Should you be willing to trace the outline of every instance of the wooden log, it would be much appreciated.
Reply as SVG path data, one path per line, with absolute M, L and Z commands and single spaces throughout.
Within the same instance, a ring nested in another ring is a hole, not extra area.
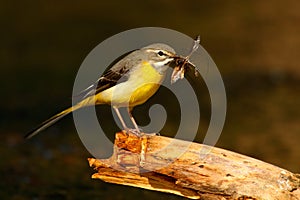
M 127 134 L 123 132 L 118 132 L 116 136 L 113 156 L 108 159 L 100 159 L 90 158 L 88 159 L 90 166 L 97 170 L 97 173 L 93 174 L 91 178 L 100 179 L 106 182 L 131 186 L 152 190 L 171 193 L 193 199 L 275 199 L 282 200 L 287 199 L 296 200 L 300 200 L 300 175 L 292 173 L 286 170 L 259 160 L 226 150 L 201 144 L 184 141 L 161 136 L 148 136 L 138 137 L 133 134 Z

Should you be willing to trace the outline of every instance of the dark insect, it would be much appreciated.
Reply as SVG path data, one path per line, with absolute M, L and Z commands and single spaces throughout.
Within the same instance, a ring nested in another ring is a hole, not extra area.
M 171 76 L 171 82 L 172 84 L 179 80 L 179 79 L 183 79 L 184 77 L 185 72 L 190 69 L 193 69 L 194 71 L 195 76 L 198 76 L 199 74 L 199 73 L 195 66 L 189 59 L 194 52 L 199 48 L 200 44 L 200 36 L 197 36 L 194 41 L 193 47 L 192 48 L 189 54 L 185 57 L 183 57 L 179 56 L 179 57 L 175 59 L 175 66 Z

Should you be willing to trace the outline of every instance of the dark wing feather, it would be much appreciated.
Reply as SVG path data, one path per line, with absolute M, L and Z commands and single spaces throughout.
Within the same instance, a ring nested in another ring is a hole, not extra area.
M 134 51 L 130 51 L 116 59 L 114 62 L 109 65 L 108 69 L 97 81 L 81 92 L 76 96 L 78 96 L 82 99 L 99 93 L 118 84 L 127 80 L 128 80 L 128 74 L 130 67 L 129 65 L 128 67 L 128 60 L 126 59 L 122 59 L 124 58 L 128 55 Z

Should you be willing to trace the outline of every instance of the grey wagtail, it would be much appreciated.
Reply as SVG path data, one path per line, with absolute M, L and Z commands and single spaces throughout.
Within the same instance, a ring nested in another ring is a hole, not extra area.
M 130 53 L 113 65 L 104 75 L 99 78 L 97 82 L 83 91 L 83 98 L 79 103 L 55 115 L 27 134 L 24 138 L 30 138 L 53 124 L 68 114 L 74 111 L 84 107 L 103 104 L 110 104 L 114 109 L 123 127 L 127 131 L 129 131 L 118 109 L 121 107 L 127 107 L 130 118 L 135 128 L 136 134 L 140 134 L 140 130 L 132 114 L 132 107 L 145 103 L 151 96 L 155 94 L 165 77 L 167 68 L 173 63 L 179 59 L 185 59 L 176 55 L 174 49 L 167 45 L 160 43 L 156 43 L 134 51 Z

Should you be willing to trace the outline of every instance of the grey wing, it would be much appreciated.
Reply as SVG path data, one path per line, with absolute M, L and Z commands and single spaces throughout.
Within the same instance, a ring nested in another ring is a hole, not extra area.
M 79 96 L 83 99 L 90 96 L 97 94 L 109 88 L 114 86 L 119 83 L 126 81 L 128 79 L 127 72 L 130 70 L 124 66 L 125 67 L 121 68 L 117 71 L 109 70 L 94 83 L 87 88 L 81 92 L 80 92 L 78 96 Z
M 132 52 L 132 51 L 128 53 L 124 55 L 123 55 L 114 61 L 108 68 L 109 68 L 97 81 L 81 92 L 80 92 L 78 96 L 82 99 L 99 93 L 107 89 L 127 80 L 129 75 L 129 71 L 132 66 L 133 65 L 129 65 L 130 57 L 129 57 Z

